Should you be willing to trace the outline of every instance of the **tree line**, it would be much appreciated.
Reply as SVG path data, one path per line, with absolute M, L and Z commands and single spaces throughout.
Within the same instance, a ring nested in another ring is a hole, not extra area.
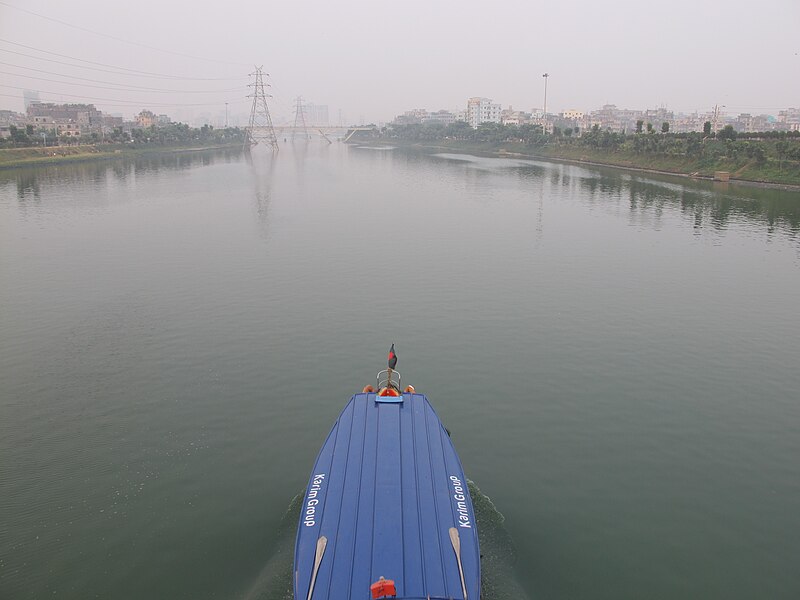
M 384 138 L 424 143 L 453 141 L 487 145 L 512 145 L 535 150 L 550 146 L 583 147 L 591 150 L 639 155 L 678 157 L 712 161 L 723 159 L 739 160 L 748 159 L 760 165 L 771 159 L 778 160 L 782 169 L 784 161 L 800 162 L 800 131 L 776 131 L 752 133 L 738 133 L 729 124 L 715 134 L 710 131 L 710 122 L 704 132 L 670 133 L 668 122 L 662 124 L 660 134 L 650 122 L 645 132 L 643 121 L 638 121 L 635 133 L 616 132 L 596 126 L 582 132 L 578 128 L 554 126 L 551 133 L 545 135 L 540 125 L 504 125 L 496 123 L 483 123 L 475 129 L 465 122 L 461 121 L 446 125 L 436 123 L 393 125 L 381 129 L 381 134 Z
M 9 126 L 9 138 L 0 140 L 0 148 L 19 148 L 39 146 L 118 144 L 155 145 L 188 145 L 219 144 L 243 142 L 245 133 L 242 128 L 227 128 L 217 129 L 210 125 L 194 128 L 182 123 L 173 123 L 158 127 L 154 125 L 147 128 L 135 128 L 128 132 L 117 126 L 107 133 L 91 132 L 78 136 L 58 135 L 55 128 L 43 128 L 35 129 L 33 125 L 23 127 Z

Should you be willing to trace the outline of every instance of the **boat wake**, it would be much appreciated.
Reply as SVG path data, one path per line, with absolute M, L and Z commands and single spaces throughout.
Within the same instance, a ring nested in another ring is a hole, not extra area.
M 242 600 L 292 600 L 293 596 L 292 587 L 292 572 L 294 547 L 297 525 L 300 517 L 305 491 L 301 490 L 291 501 L 278 527 L 276 534 L 275 550 L 262 568 L 255 580 L 246 593 L 241 596 Z
M 497 509 L 489 497 L 483 494 L 474 482 L 468 480 L 468 485 L 473 504 L 478 530 L 481 555 L 481 600 L 528 600 L 529 596 L 517 581 L 515 569 L 516 553 L 512 539 L 504 525 L 505 518 Z M 292 499 L 280 523 L 276 537 L 276 548 L 247 592 L 242 596 L 242 600 L 292 600 L 292 569 L 295 537 L 305 491 L 301 491 Z
M 481 554 L 481 600 L 528 600 L 529 596 L 518 582 L 515 569 L 516 561 L 516 550 L 511 536 L 504 526 L 505 518 L 497 509 L 489 497 L 482 493 L 476 484 L 468 478 L 467 482 L 475 513 Z

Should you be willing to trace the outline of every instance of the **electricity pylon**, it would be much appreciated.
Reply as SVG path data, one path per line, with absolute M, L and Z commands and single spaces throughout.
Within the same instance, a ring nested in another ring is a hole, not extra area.
M 293 140 L 299 128 L 301 127 L 304 135 L 304 139 L 309 139 L 309 138 L 304 112 L 304 108 L 302 104 L 302 97 L 298 96 L 296 99 L 296 110 L 294 126 L 293 131 Z
M 247 86 L 253 88 L 253 93 L 247 98 L 253 98 L 253 102 L 248 126 L 246 130 L 244 144 L 245 149 L 260 142 L 267 142 L 275 152 L 279 150 L 278 141 L 273 126 L 266 99 L 272 96 L 265 93 L 264 87 L 270 85 L 264 83 L 263 67 L 256 67 L 255 72 L 249 75 L 255 78 L 254 82 Z

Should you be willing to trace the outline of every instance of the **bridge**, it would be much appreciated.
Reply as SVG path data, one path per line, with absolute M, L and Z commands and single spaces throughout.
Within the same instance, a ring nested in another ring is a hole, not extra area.
M 279 137 L 289 134 L 294 138 L 298 135 L 307 135 L 316 132 L 329 143 L 333 143 L 329 136 L 344 136 L 343 142 L 349 141 L 357 132 L 364 131 L 372 132 L 377 127 L 356 127 L 334 126 L 314 126 L 312 125 L 305 127 L 290 125 L 274 125 L 275 134 Z

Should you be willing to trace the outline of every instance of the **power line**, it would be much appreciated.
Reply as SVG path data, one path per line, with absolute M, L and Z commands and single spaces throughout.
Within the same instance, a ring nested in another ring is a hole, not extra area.
M 89 64 L 102 66 L 127 72 L 122 73 L 78 65 L 52 59 L 45 58 L 16 51 L 0 48 L 0 51 L 19 55 L 38 60 L 52 62 L 78 68 L 87 69 L 116 74 L 129 74 L 141 77 L 148 77 L 166 79 L 195 80 L 198 81 L 219 81 L 242 80 L 246 78 L 245 76 L 230 78 L 208 78 L 188 77 L 166 74 L 162 74 L 116 66 L 83 59 L 45 50 L 40 49 L 27 45 L 0 38 L 0 42 L 6 43 L 43 53 Z
M 0 0 L 0 4 L 19 11 L 26 13 L 69 27 L 96 35 L 132 45 L 160 52 L 197 60 L 224 64 L 244 66 L 244 63 L 205 58 L 159 48 L 113 36 L 112 35 L 96 31 L 76 25 L 51 17 L 12 5 Z
M 103 103 L 103 107 L 110 107 L 129 108 L 132 106 L 142 106 L 142 104 L 135 105 L 125 104 Z M 211 103 L 207 104 L 187 104 L 175 105 L 179 107 L 194 106 L 217 106 L 221 103 Z M 0 97 L 19 98 L 19 96 L 15 94 L 6 94 L 0 93 Z M 172 106 L 170 105 L 162 104 L 158 104 L 148 103 L 148 106 L 152 107 L 167 106 Z
M 225 93 L 239 90 L 241 88 L 230 88 L 218 90 L 172 90 L 160 88 L 153 88 L 108 82 L 70 76 L 61 75 L 54 72 L 24 67 L 0 61 L 0 64 L 54 75 L 98 83 L 104 83 L 116 86 L 116 87 L 97 86 L 83 83 L 75 83 L 67 81 L 63 81 L 4 71 L 0 71 L 1 74 L 9 75 L 68 85 L 79 85 L 85 87 L 118 91 L 148 91 L 158 93 Z
M 779 107 L 753 106 L 749 107 L 735 106 L 725 106 L 730 110 L 785 110 L 787 106 Z
M 94 97 L 82 95 L 66 94 L 50 91 L 42 90 L 38 90 L 39 93 L 46 94 L 58 97 L 62 97 L 77 98 L 85 100 L 95 100 L 95 101 L 123 103 L 117 105 L 140 106 L 144 105 L 159 106 L 173 106 L 177 107 L 190 106 L 214 106 L 224 104 L 226 101 L 222 101 L 210 103 L 168 103 L 141 101 L 128 101 L 113 99 Z M 22 90 L 29 89 L 24 87 L 14 86 L 0 83 L 0 87 Z M 5 94 L 3 95 L 14 97 L 19 97 Z M 232 103 L 236 101 L 226 100 Z M 239 103 L 243 100 L 239 98 Z

